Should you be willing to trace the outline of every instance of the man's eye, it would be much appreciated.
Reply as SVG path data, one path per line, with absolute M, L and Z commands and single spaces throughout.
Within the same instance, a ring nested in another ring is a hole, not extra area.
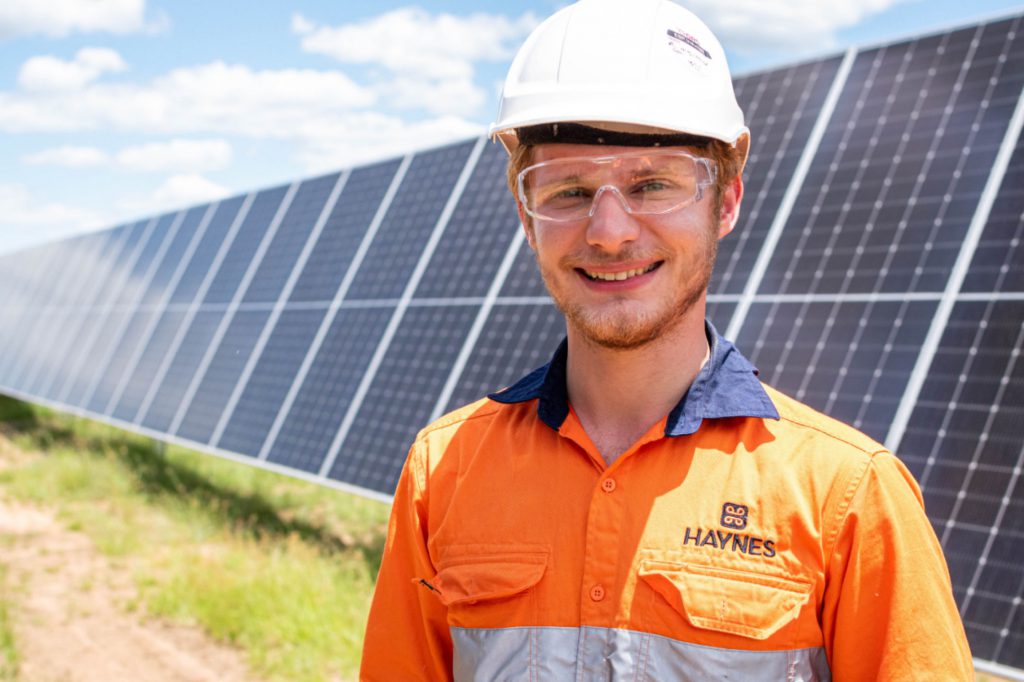
M 672 188 L 671 184 L 662 180 L 649 180 L 636 184 L 632 191 L 635 193 L 653 193 L 666 191 Z
M 589 191 L 582 187 L 566 187 L 553 192 L 547 196 L 546 201 L 569 201 L 587 198 L 590 196 Z

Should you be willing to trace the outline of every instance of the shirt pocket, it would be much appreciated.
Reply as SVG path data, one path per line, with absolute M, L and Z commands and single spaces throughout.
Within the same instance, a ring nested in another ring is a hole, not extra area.
M 547 569 L 549 552 L 543 547 L 496 551 L 482 550 L 477 546 L 450 550 L 430 582 L 441 601 L 448 609 L 448 623 L 452 627 L 489 628 L 535 625 L 537 612 L 536 587 Z
M 810 581 L 782 577 L 751 571 L 713 566 L 692 562 L 674 562 L 654 560 L 642 560 L 639 576 L 675 613 L 682 617 L 694 628 L 745 637 L 757 640 L 765 640 L 796 619 L 811 597 L 812 585 Z

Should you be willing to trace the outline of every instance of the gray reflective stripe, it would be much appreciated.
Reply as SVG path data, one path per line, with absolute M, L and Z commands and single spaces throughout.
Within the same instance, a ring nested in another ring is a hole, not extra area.
M 588 627 L 578 628 L 530 627 L 499 629 L 470 629 L 452 627 L 454 650 L 453 674 L 456 681 L 526 680 L 531 681 L 560 680 L 587 682 L 593 680 L 654 681 L 741 680 L 745 682 L 830 682 L 831 676 L 823 647 L 775 651 L 752 651 L 718 648 L 683 642 L 652 634 L 626 630 Z

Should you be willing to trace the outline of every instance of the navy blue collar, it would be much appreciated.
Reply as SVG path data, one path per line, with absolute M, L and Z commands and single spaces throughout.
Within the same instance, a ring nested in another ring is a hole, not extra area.
M 779 419 L 779 414 L 757 377 L 757 371 L 728 340 L 720 337 L 710 322 L 705 322 L 710 348 L 710 356 L 686 393 L 668 416 L 665 433 L 666 437 L 695 434 L 704 419 L 735 417 L 751 417 Z M 563 340 L 549 363 L 533 371 L 508 388 L 487 396 L 500 403 L 518 403 L 538 398 L 538 417 L 550 427 L 558 431 L 569 413 L 566 376 L 567 342 Z

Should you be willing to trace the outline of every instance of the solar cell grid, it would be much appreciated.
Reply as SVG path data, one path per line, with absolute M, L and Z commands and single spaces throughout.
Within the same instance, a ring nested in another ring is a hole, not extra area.
M 494 307 L 484 326 L 479 339 L 458 381 L 446 408 L 449 411 L 479 399 L 490 393 L 507 386 L 537 367 L 547 362 L 565 333 L 564 320 L 553 304 L 521 304 L 515 305 L 499 304 Z
M 85 408 L 97 414 L 108 414 L 107 407 L 115 392 L 125 372 L 130 371 L 129 363 L 133 360 L 134 353 L 146 339 L 149 326 L 159 319 L 160 310 L 148 309 L 137 309 L 134 313 L 125 313 L 124 322 L 119 339 L 111 345 L 112 351 L 106 364 L 98 369 L 90 395 L 85 403 Z
M 132 225 L 123 225 L 111 231 L 108 246 L 100 258 L 94 280 L 83 291 L 84 296 L 76 314 L 61 333 L 53 336 L 53 344 L 46 354 L 52 359 L 46 368 L 41 368 L 38 378 L 39 394 L 49 399 L 58 399 L 60 389 L 75 363 L 90 332 L 92 319 L 89 314 L 105 301 L 113 297 L 112 291 L 118 279 L 119 263 L 129 257 L 142 233 Z
M 159 262 L 142 297 L 138 301 L 137 305 L 163 305 L 172 292 L 186 264 L 181 261 L 191 258 L 192 252 L 197 245 L 193 243 L 201 226 L 205 229 L 203 221 L 210 205 L 200 205 L 187 210 L 176 218 L 180 223 L 163 247 L 164 249 Z
M 153 287 L 153 281 L 168 251 L 175 241 L 184 221 L 186 211 L 181 211 L 166 220 L 162 219 L 157 222 L 157 230 L 151 237 L 136 266 L 130 288 L 133 294 L 123 302 L 124 315 L 113 316 L 108 324 L 116 320 L 110 327 L 110 334 L 104 336 L 105 344 L 96 347 L 95 364 L 91 369 L 92 378 L 81 400 L 80 405 L 98 414 L 103 414 L 105 406 L 117 384 L 123 371 L 146 327 L 146 322 L 139 319 L 138 312 L 152 313 L 148 306 L 143 310 L 149 292 Z
M 160 432 L 169 432 L 182 401 L 215 336 L 224 315 L 222 309 L 212 311 L 198 311 L 191 321 L 163 376 L 154 381 L 155 390 L 151 389 L 133 421 Z
M 963 285 L 963 292 L 1024 292 L 1024 200 L 1024 137 L 1018 139 L 1015 150 L 992 208 L 985 228 Z
M 165 310 L 163 314 L 158 318 L 158 322 L 148 340 L 129 380 L 111 414 L 116 418 L 126 422 L 132 422 L 140 407 L 165 355 L 167 354 L 179 328 L 186 316 L 185 311 Z
M 132 322 L 141 326 L 125 333 L 103 374 L 102 390 L 98 390 L 91 402 L 91 409 L 98 413 L 109 414 L 113 412 L 134 372 L 142 354 L 148 350 L 154 332 L 166 312 L 166 307 L 195 253 L 214 214 L 216 207 L 212 205 L 204 205 L 190 211 L 186 214 L 173 242 L 166 252 L 146 295 L 150 302 L 146 309 L 139 307 Z
M 237 209 L 228 202 L 222 203 L 212 220 L 215 225 L 228 218 L 220 213 L 222 209 L 230 212 L 230 224 L 222 238 L 216 237 L 218 241 L 217 251 L 210 261 L 209 268 L 194 292 L 193 305 L 189 306 L 157 368 L 146 393 L 135 413 L 134 424 L 148 418 L 150 407 L 160 398 L 156 419 L 164 426 L 162 430 L 169 427 L 183 397 L 188 394 L 194 372 L 203 367 L 208 349 L 220 328 L 221 307 L 214 305 L 209 306 L 216 315 L 216 326 L 208 329 L 207 322 L 213 318 L 206 316 L 197 321 L 200 311 L 199 302 L 204 300 L 213 283 L 222 263 L 227 257 L 257 196 L 253 192 L 242 199 Z M 157 393 L 162 388 L 169 371 L 180 371 L 184 368 L 190 373 L 168 386 L 169 390 Z M 197 350 L 192 343 L 198 339 L 202 340 L 201 350 Z M 214 227 L 214 234 L 218 235 L 222 228 Z M 199 256 L 205 260 L 208 256 Z M 174 396 L 168 401 L 168 395 Z
M 240 284 L 264 238 L 266 232 L 288 190 L 287 185 L 260 191 L 245 214 L 230 249 L 221 264 L 203 300 L 204 304 L 215 303 L 227 303 L 234 298 Z
M 1024 574 L 1019 570 L 1024 551 L 1024 506 L 1019 489 L 1024 458 L 1024 365 L 1019 358 L 1024 347 L 1024 301 L 959 302 L 954 308 L 899 448 L 902 457 L 921 484 L 928 512 L 943 543 L 954 587 L 975 656 L 1021 666 L 1024 660 L 1019 654 L 1022 631 L 1009 629 L 1024 594 Z
M 445 383 L 461 344 L 475 317 L 476 306 L 437 306 L 408 308 L 350 430 L 341 445 L 345 455 L 337 459 L 328 476 L 371 489 L 393 489 L 402 465 L 401 457 L 395 457 L 392 453 L 407 451 L 417 433 L 431 413 L 435 397 Z
M 401 186 L 390 207 L 347 295 L 348 299 L 386 299 L 399 297 L 422 254 L 423 249 L 467 161 L 476 141 L 473 140 L 416 155 Z
M 218 203 L 197 247 L 170 298 L 170 304 L 191 303 L 206 277 L 217 255 L 244 200 L 244 196 L 237 196 Z
M 750 273 L 822 108 L 830 88 L 838 73 L 841 58 L 830 58 L 738 79 L 735 83 L 737 95 L 751 133 L 751 149 L 744 175 L 745 195 L 739 224 L 729 236 L 720 241 L 717 264 L 710 288 L 711 294 L 740 293 L 745 285 L 744 274 Z
M 324 302 L 332 300 L 398 168 L 400 160 L 392 160 L 386 162 L 356 169 L 352 171 L 339 198 L 289 299 L 291 303 L 308 302 Z
M 266 346 L 235 407 L 222 437 L 214 445 L 233 452 L 253 456 L 258 455 L 280 407 L 325 313 L 324 309 L 285 311 L 278 320 Z
M 298 258 L 306 244 L 324 204 L 338 182 L 340 174 L 336 173 L 305 181 L 300 185 L 283 218 L 243 298 L 244 303 L 268 303 L 276 301 L 281 291 L 292 272 Z
M 6 312 L 4 324 L 0 328 L 0 339 L 4 344 L 0 353 L 0 384 L 14 388 L 17 373 L 23 370 L 29 340 L 40 305 L 36 302 L 45 303 L 46 295 L 42 288 L 42 280 L 37 273 L 47 271 L 55 256 L 56 251 L 55 244 L 23 254 L 16 259 L 7 258 L 3 270 L 5 278 L 13 291 L 0 302 Z
M 111 348 L 116 344 L 119 333 L 131 319 L 131 315 L 126 306 L 106 310 L 88 318 L 95 330 L 89 350 L 80 356 L 82 360 L 71 384 L 61 399 L 62 403 L 85 409 L 95 386 L 102 378 L 101 367 L 97 365 Z
M 487 292 L 506 251 L 513 231 L 521 228 L 514 202 L 506 190 L 506 153 L 499 144 L 486 144 L 479 160 L 415 294 L 419 298 L 444 298 L 482 296 Z
M 724 334 L 728 328 L 736 311 L 737 305 L 736 301 L 726 300 L 719 300 L 715 298 L 708 298 L 705 316 L 712 323 L 719 334 Z
M 776 303 L 756 303 L 751 307 L 738 340 L 738 346 L 760 371 L 763 380 L 782 391 L 861 430 L 880 441 L 885 437 L 893 414 L 909 378 L 914 359 L 926 334 L 936 307 L 935 301 L 836 301 L 830 302 Z
M 86 263 L 83 263 L 81 276 L 73 286 L 77 291 L 68 304 L 68 316 L 55 328 L 49 329 L 42 343 L 36 344 L 33 352 L 39 360 L 26 382 L 27 392 L 49 398 L 47 391 L 51 375 L 66 363 L 68 345 L 77 341 L 74 333 L 81 325 L 84 313 L 95 299 L 98 290 L 112 266 L 127 231 L 126 227 L 119 227 L 90 237 L 84 246 Z
M 176 219 L 179 214 L 169 213 L 160 216 L 151 221 L 137 257 L 129 268 L 125 268 L 125 277 L 121 282 L 111 304 L 115 306 L 134 306 L 141 300 L 151 274 L 168 239 L 172 238 L 178 226 Z
M 28 314 L 23 317 L 20 323 L 23 327 L 23 341 L 14 361 L 11 385 L 21 390 L 26 390 L 29 378 L 44 360 L 34 351 L 51 337 L 55 319 L 62 314 L 61 305 L 68 289 L 68 280 L 73 278 L 77 256 L 71 242 L 52 245 L 51 263 L 61 265 L 54 272 L 33 295 Z
M 73 349 L 67 371 L 57 378 L 53 393 L 58 402 L 75 405 L 84 398 L 84 394 L 88 387 L 90 368 L 87 362 L 95 357 L 95 349 L 109 348 L 102 344 L 101 336 L 111 334 L 112 330 L 106 323 L 110 310 L 123 290 L 128 287 L 130 275 L 154 230 L 156 219 L 139 221 L 130 229 L 121 258 L 115 264 L 104 289 L 87 317 L 81 331 L 81 335 Z
M 214 431 L 229 396 L 236 385 L 243 368 L 271 312 L 262 310 L 238 310 L 233 316 L 217 348 L 192 397 L 181 405 L 177 419 L 181 422 L 169 430 L 176 435 L 200 443 L 207 443 Z
M 998 144 L 977 144 L 980 135 L 989 134 L 994 141 L 1005 129 L 1008 116 L 990 107 L 995 85 L 1005 68 L 1005 61 L 988 59 L 984 95 L 979 102 L 962 94 L 976 49 L 985 41 L 997 43 L 1004 55 L 1014 42 L 1005 31 L 974 29 L 894 46 L 883 47 L 859 55 L 844 93 L 765 278 L 762 292 L 798 292 L 941 291 L 980 195 L 980 178 L 991 166 Z M 911 187 L 897 187 L 908 196 L 894 203 L 892 186 L 921 163 Z M 896 116 L 899 107 L 911 109 L 908 116 Z M 904 209 L 898 220 L 892 204 Z
M 309 472 L 317 472 L 325 458 L 367 365 L 377 346 L 393 312 L 392 308 L 355 308 L 341 310 L 334 319 L 314 361 L 276 437 L 265 444 L 269 461 Z
M 547 297 L 547 292 L 543 284 L 532 248 L 525 241 L 521 246 L 506 280 L 499 295 L 503 298 L 512 297 Z

